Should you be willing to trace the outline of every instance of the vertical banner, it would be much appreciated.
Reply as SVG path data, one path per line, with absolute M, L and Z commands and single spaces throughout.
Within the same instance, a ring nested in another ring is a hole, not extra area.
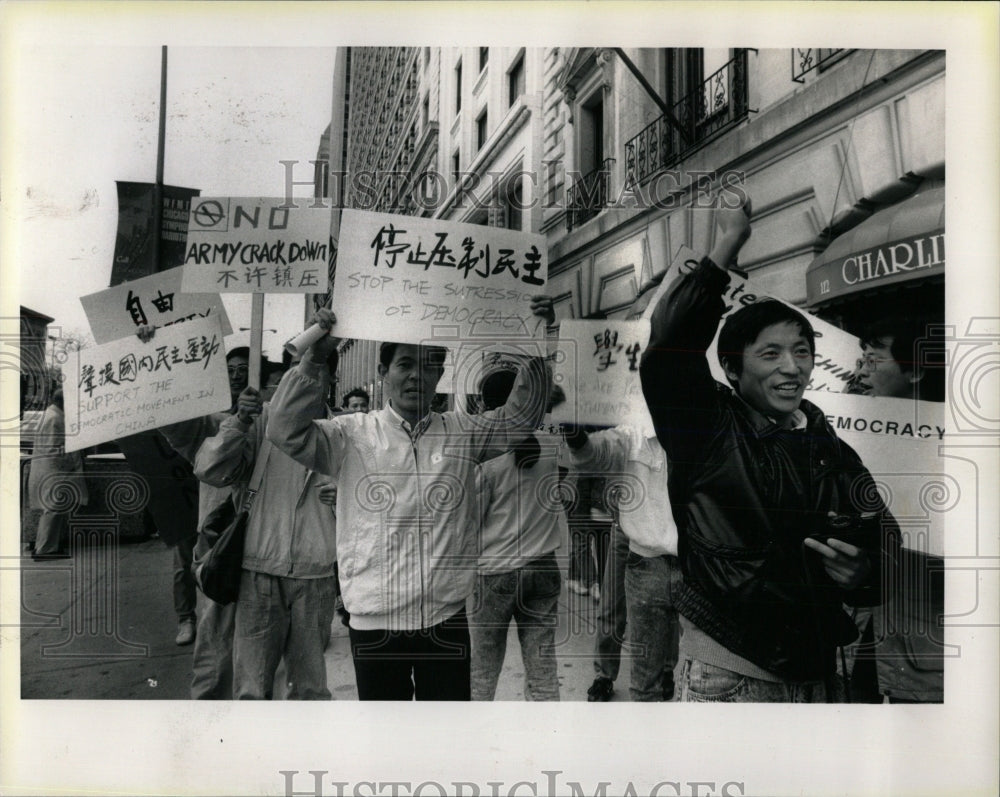
M 155 262 L 153 241 L 155 184 L 117 181 L 119 217 L 110 284 L 113 286 L 183 264 L 189 211 L 191 199 L 199 194 L 199 190 L 163 185 L 162 206 L 162 219 L 159 268 Z

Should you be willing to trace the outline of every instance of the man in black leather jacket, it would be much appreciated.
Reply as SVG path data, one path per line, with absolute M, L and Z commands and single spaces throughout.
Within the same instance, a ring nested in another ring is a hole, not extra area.
M 720 233 L 710 256 L 671 286 L 653 313 L 651 338 L 641 365 L 642 387 L 660 440 L 671 463 L 669 491 L 679 531 L 679 556 L 684 582 L 676 602 L 682 617 L 678 694 L 681 701 L 818 702 L 836 700 L 835 649 L 857 636 L 843 605 L 872 605 L 880 602 L 883 569 L 894 561 L 899 532 L 858 455 L 837 436 L 819 408 L 802 398 L 813 367 L 815 345 L 809 321 L 791 307 L 770 299 L 748 304 L 728 318 L 719 337 L 719 359 L 730 385 L 725 387 L 712 378 L 705 354 L 725 309 L 723 296 L 730 279 L 726 271 L 750 233 L 749 207 L 715 209 Z

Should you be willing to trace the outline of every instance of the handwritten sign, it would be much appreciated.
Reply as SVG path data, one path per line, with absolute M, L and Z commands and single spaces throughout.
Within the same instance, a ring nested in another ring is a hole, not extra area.
M 653 427 L 643 395 L 638 371 L 641 355 L 649 341 L 650 325 L 648 319 L 632 320 L 568 320 L 561 323 L 558 349 L 553 368 L 555 384 L 561 387 L 566 395 L 566 402 L 555 407 L 551 414 L 554 420 L 584 425 L 616 426 L 622 424 L 632 425 L 651 434 Z
M 66 450 L 73 451 L 157 427 L 228 408 L 231 402 L 221 326 L 218 316 L 212 315 L 159 330 L 152 341 L 144 343 L 134 336 L 79 351 L 64 367 L 65 380 Z
M 946 460 L 941 452 L 948 439 L 944 403 L 920 401 L 909 399 L 808 391 L 805 397 L 822 409 L 838 436 L 853 448 L 873 475 L 881 496 L 900 525 L 903 546 L 938 556 L 944 556 L 944 515 L 953 513 L 962 499 L 969 500 L 969 491 L 963 489 L 955 478 L 947 473 L 951 458 Z
M 184 292 L 271 293 L 325 293 L 328 287 L 328 274 L 336 253 L 336 247 L 330 235 L 331 212 L 328 207 L 312 207 L 308 200 L 299 199 L 293 203 L 280 198 L 199 197 L 192 200 L 182 284 Z
M 339 336 L 413 343 L 437 342 L 441 345 L 477 338 L 507 339 L 540 335 L 542 321 L 530 312 L 530 297 L 547 289 L 547 254 L 543 236 L 484 226 L 345 209 L 342 216 L 339 263 L 333 298 Z
M 220 317 L 224 336 L 233 332 L 219 293 L 185 293 L 181 290 L 183 267 L 177 267 L 85 296 L 80 298 L 95 340 L 99 345 L 134 334 L 137 327 L 149 324 L 160 328 L 206 316 L 212 312 Z

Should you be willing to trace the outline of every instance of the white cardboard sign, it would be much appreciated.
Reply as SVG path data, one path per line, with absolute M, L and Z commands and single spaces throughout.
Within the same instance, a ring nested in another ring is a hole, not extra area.
M 145 430 L 227 409 L 231 403 L 222 331 L 218 316 L 211 315 L 156 331 L 154 339 L 146 344 L 133 336 L 75 352 L 63 368 L 66 423 L 66 451 L 73 451 L 134 434 Z
M 455 346 L 459 341 L 493 341 L 541 336 L 543 322 L 530 312 L 530 297 L 547 291 L 547 254 L 543 236 L 486 226 L 354 210 L 343 210 L 337 272 L 332 303 L 337 316 L 336 334 L 343 337 Z
M 184 267 L 177 267 L 100 291 L 80 298 L 95 340 L 99 345 L 134 334 L 137 327 L 148 324 L 161 328 L 188 321 L 214 313 L 219 316 L 224 336 L 233 332 L 219 293 L 183 293 L 181 286 Z
M 194 197 L 191 203 L 182 288 L 186 292 L 277 293 L 325 293 L 328 288 L 328 276 L 337 248 L 330 235 L 331 211 L 329 207 L 313 207 L 309 200 L 249 197 Z

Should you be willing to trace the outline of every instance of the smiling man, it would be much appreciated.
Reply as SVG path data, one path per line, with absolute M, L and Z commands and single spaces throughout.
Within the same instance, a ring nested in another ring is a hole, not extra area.
M 266 436 L 281 450 L 306 467 L 336 480 L 339 576 L 346 609 L 359 698 L 367 700 L 470 700 L 470 637 L 464 602 L 473 591 L 477 565 L 479 517 L 474 486 L 476 465 L 501 454 L 536 428 L 544 413 L 550 380 L 543 358 L 536 358 L 521 368 L 506 404 L 478 416 L 430 410 L 443 368 L 444 348 L 387 342 L 380 346 L 378 369 L 388 401 L 386 408 L 368 413 L 347 413 L 328 420 L 315 420 L 309 409 L 327 389 L 323 363 L 338 341 L 328 334 L 319 340 L 282 382 L 273 400 Z M 532 300 L 532 312 L 553 323 L 552 300 L 539 295 Z M 320 310 L 314 322 L 333 330 L 336 317 L 328 310 Z
M 776 300 L 763 300 L 744 307 L 727 318 L 719 335 L 718 357 L 729 384 L 724 387 L 712 378 L 705 354 L 724 311 L 723 295 L 730 280 L 726 271 L 750 233 L 749 208 L 715 210 L 720 233 L 710 256 L 673 285 L 653 311 L 651 338 L 641 366 L 643 390 L 660 440 L 670 461 L 668 486 L 679 535 L 678 551 L 683 579 L 675 600 L 681 619 L 679 698 L 688 701 L 773 702 L 836 701 L 835 648 L 856 638 L 856 631 L 842 604 L 869 605 L 880 601 L 880 573 L 887 550 L 894 550 L 897 530 L 859 456 L 837 437 L 821 410 L 802 398 L 813 368 L 814 332 L 805 316 Z

